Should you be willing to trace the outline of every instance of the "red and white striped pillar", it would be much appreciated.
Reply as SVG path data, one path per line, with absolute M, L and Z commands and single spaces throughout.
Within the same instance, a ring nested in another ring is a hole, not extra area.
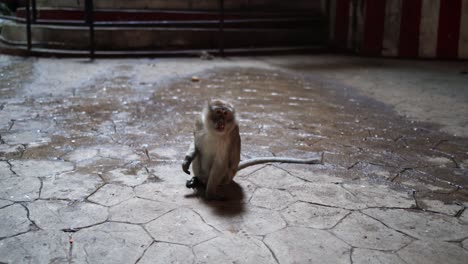
M 351 50 L 364 55 L 373 56 L 383 56 L 413 58 L 434 58 L 455 59 L 459 58 L 468 59 L 468 0 L 329 0 L 330 43 L 337 48 Z

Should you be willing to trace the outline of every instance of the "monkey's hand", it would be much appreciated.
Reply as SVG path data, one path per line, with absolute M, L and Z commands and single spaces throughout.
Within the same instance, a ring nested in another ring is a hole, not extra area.
M 190 173 L 189 168 L 192 161 L 192 158 L 188 156 L 186 156 L 182 164 L 182 170 L 186 173 L 190 175 Z

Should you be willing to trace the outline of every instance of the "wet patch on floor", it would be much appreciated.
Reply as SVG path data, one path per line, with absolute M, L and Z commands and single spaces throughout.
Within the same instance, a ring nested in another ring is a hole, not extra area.
M 410 121 L 396 114 L 392 108 L 368 98 L 361 96 L 350 88 L 320 78 L 275 71 L 252 69 L 240 69 L 205 73 L 200 82 L 193 82 L 189 79 L 173 84 L 168 88 L 155 94 L 152 101 L 163 108 L 167 107 L 176 118 L 161 126 L 167 127 L 172 123 L 182 131 L 190 124 L 204 102 L 209 98 L 226 98 L 235 104 L 240 117 L 240 125 L 244 158 L 255 156 L 282 155 L 305 157 L 311 153 L 325 152 L 325 165 L 319 170 L 351 180 L 364 179 L 414 189 L 418 192 L 446 193 L 447 200 L 466 199 L 465 187 L 468 183 L 468 170 L 462 163 L 468 159 L 468 139 L 455 137 L 439 132 L 435 125 Z M 298 166 L 307 170 L 318 171 L 315 166 Z M 416 182 L 420 182 L 431 191 L 417 186 Z M 286 165 L 291 168 L 299 165 Z
M 147 167 L 159 162 L 174 162 L 181 158 L 191 139 L 192 122 L 209 98 L 223 98 L 232 102 L 238 110 L 244 159 L 256 156 L 281 155 L 304 157 L 321 152 L 325 153 L 325 166 L 295 166 L 306 170 L 321 171 L 350 180 L 368 179 L 381 183 L 387 183 L 412 189 L 422 194 L 429 193 L 451 200 L 463 199 L 468 181 L 466 163 L 468 159 L 468 139 L 441 134 L 434 125 L 414 122 L 397 115 L 392 108 L 358 94 L 351 88 L 313 76 L 270 70 L 250 68 L 228 69 L 201 72 L 198 76 L 199 82 L 187 77 L 164 84 L 165 87 L 153 87 L 149 84 L 134 85 L 139 81 L 131 78 L 132 67 L 128 65 L 118 65 L 106 76 L 102 76 L 82 87 L 75 87 L 68 96 L 27 98 L 22 102 L 4 103 L 1 113 L 3 149 L 10 151 L 6 157 L 65 159 L 75 151 L 96 152 L 83 163 L 88 169 L 99 162 L 99 168 L 93 170 L 102 173 L 117 165 Z M 10 64 L 3 72 L 13 72 L 23 74 L 32 67 L 27 63 Z M 15 97 L 11 89 L 2 89 L 2 98 Z M 112 156 L 114 150 L 125 154 L 127 158 L 118 155 Z M 15 146 L 22 151 L 19 155 L 10 149 Z M 21 79 L 15 75 L 10 78 L 12 82 Z M 281 165 L 286 168 L 294 166 Z

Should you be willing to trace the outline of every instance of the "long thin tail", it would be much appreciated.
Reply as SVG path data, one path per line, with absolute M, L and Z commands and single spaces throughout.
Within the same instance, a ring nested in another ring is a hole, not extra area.
M 315 159 L 301 159 L 285 157 L 268 157 L 254 158 L 240 162 L 238 166 L 238 171 L 250 166 L 266 163 L 275 162 L 282 163 L 286 163 L 307 164 L 322 164 L 323 162 L 323 152 L 320 159 L 313 158 Z

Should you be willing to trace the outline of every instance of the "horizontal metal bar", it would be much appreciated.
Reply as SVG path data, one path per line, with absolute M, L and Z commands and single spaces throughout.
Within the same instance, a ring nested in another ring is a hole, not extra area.
M 193 25 L 211 25 L 216 26 L 219 24 L 219 20 L 186 20 L 182 21 L 94 21 L 95 26 L 102 27 L 147 27 L 170 26 Z M 227 26 L 230 24 L 239 24 L 262 23 L 280 23 L 284 22 L 293 23 L 301 22 L 308 23 L 318 22 L 322 21 L 318 19 L 302 18 L 284 18 L 280 19 L 230 19 L 223 21 Z M 51 20 L 37 19 L 35 24 L 39 25 L 72 26 L 85 26 L 88 24 L 80 20 Z M 26 23 L 26 19 L 21 18 L 10 19 L 22 23 Z
M 30 5 L 31 4 L 29 0 L 27 0 L 26 3 L 26 23 L 27 23 L 26 27 L 27 45 L 28 51 L 31 51 L 32 47 L 32 38 L 31 19 Z
M 12 21 L 18 22 L 22 22 L 25 23 L 26 21 L 26 19 L 25 18 L 15 17 L 17 16 L 1 15 L 0 13 L 0 19 Z
M 213 15 L 215 16 L 219 14 L 219 10 L 172 10 L 150 9 L 118 9 L 98 8 L 94 8 L 95 13 L 145 13 L 178 14 L 191 14 L 189 15 L 206 14 Z M 298 10 L 276 11 L 247 11 L 249 10 L 241 11 L 238 10 L 234 11 L 226 11 L 225 14 L 228 15 L 238 15 L 261 16 L 279 16 L 277 15 L 286 16 L 296 16 L 299 14 L 306 16 L 321 16 L 322 14 L 313 10 Z M 42 7 L 37 10 L 54 11 L 75 11 L 80 12 L 80 10 L 75 8 L 52 8 Z M 21 8 L 18 9 L 21 10 Z

